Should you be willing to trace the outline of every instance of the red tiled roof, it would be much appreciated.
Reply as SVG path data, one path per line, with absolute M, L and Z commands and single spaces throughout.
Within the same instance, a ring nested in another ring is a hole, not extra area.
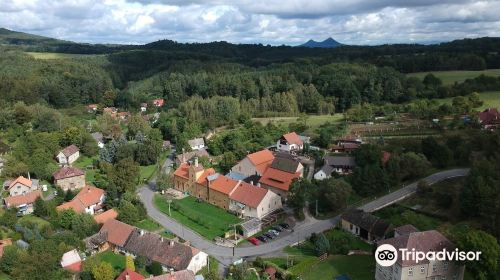
M 282 137 L 290 144 L 303 145 L 303 142 L 298 134 L 294 132 L 289 132 L 291 133 L 284 134 Z
M 114 280 L 144 280 L 145 278 L 140 274 L 128 268 L 127 268 Z
M 233 192 L 231 193 L 230 198 L 231 199 L 238 202 L 253 208 L 257 208 L 267 194 L 268 190 L 263 188 L 252 185 L 245 182 L 241 182 Z
M 270 167 L 271 168 L 268 168 L 259 181 L 260 183 L 273 187 L 283 190 L 288 191 L 291 183 L 293 179 L 298 178 L 301 176 L 300 172 L 295 173 L 295 174 L 287 172 Z
M 273 160 L 274 160 L 274 156 L 272 152 L 266 149 L 253 153 L 247 155 L 247 156 L 252 163 L 257 166 L 263 163 L 269 162 Z
M 238 184 L 238 181 L 236 181 L 230 178 L 223 175 L 219 175 L 215 180 L 210 183 L 210 189 L 229 195 L 235 188 Z
M 76 272 L 81 272 L 82 270 L 82 262 L 80 261 L 81 262 L 77 262 L 72 264 L 65 267 L 64 268 L 71 271 Z
M 109 210 L 94 216 L 95 222 L 99 224 L 103 224 L 112 219 L 116 219 L 118 216 L 118 212 L 113 209 L 109 209 Z
M 154 105 L 158 107 L 162 107 L 164 104 L 164 99 L 154 99 L 153 102 Z
M 189 164 L 187 163 L 183 163 L 175 170 L 174 175 L 174 176 L 183 177 L 181 178 L 189 179 Z
M 74 145 L 71 145 L 65 148 L 61 151 L 66 157 L 68 157 L 74 154 L 79 151 L 79 148 L 78 147 Z
M 173 272 L 169 272 L 169 273 L 153 277 L 147 280 L 195 280 L 195 276 L 193 272 L 190 270 L 181 270 L 179 271 Z
M 441 251 L 444 249 L 451 251 L 455 249 L 454 244 L 436 230 L 429 230 L 431 231 L 419 232 L 414 232 L 407 235 L 404 235 L 380 241 L 377 245 L 386 244 L 390 244 L 394 246 L 398 251 L 402 248 L 406 248 L 411 251 L 413 248 L 414 250 L 426 253 L 432 251 Z M 402 259 L 402 254 L 398 254 L 398 263 L 404 267 L 416 265 L 416 261 L 411 258 L 404 261 Z M 428 260 L 423 260 L 418 263 L 428 263 Z
M 11 182 L 8 189 L 12 188 L 15 184 L 19 183 L 28 187 L 31 188 L 32 184 L 32 181 L 22 176 L 20 176 Z
M 38 190 L 25 194 L 14 196 L 12 196 L 4 198 L 5 203 L 7 207 L 11 207 L 18 206 L 24 204 L 32 204 L 37 198 L 41 196 L 41 192 Z
M 99 232 L 103 232 L 107 233 L 107 241 L 113 244 L 118 246 L 123 247 L 134 229 L 134 227 L 114 219 L 111 219 L 104 223 Z
M 197 183 L 204 185 L 205 185 L 207 177 L 216 173 L 214 169 L 213 168 L 209 168 L 209 169 L 204 170 L 203 174 L 198 178 Z
M 98 204 L 102 195 L 104 194 L 104 190 L 95 187 L 89 186 L 84 186 L 80 191 L 70 202 L 67 202 L 55 208 L 59 210 L 72 209 L 78 213 L 83 213 L 86 207 L 93 205 Z
M 481 124 L 491 124 L 500 121 L 500 114 L 496 108 L 489 108 L 483 111 L 484 112 L 479 113 L 479 120 Z
M 388 162 L 391 156 L 391 153 L 384 151 L 383 150 L 382 159 L 382 163 L 385 164 Z
M 73 167 L 65 166 L 54 173 L 53 176 L 55 180 L 58 180 L 72 177 L 85 175 L 85 173 L 83 170 Z

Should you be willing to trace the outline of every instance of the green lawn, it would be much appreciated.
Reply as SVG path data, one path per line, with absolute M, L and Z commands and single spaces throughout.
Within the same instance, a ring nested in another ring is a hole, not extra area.
M 88 183 L 90 183 L 94 182 L 95 176 L 97 174 L 97 170 L 95 169 L 93 170 L 87 170 L 85 174 L 85 181 Z
M 490 76 L 494 76 L 496 77 L 500 76 L 500 69 L 487 69 L 489 70 L 475 71 L 443 71 L 427 72 L 411 73 L 406 76 L 413 77 L 417 77 L 423 79 L 429 72 L 441 79 L 444 85 L 450 85 L 456 82 L 462 82 L 469 78 L 474 78 L 482 74 Z
M 152 232 L 158 231 L 159 230 L 163 228 L 156 222 L 149 218 L 147 218 L 135 224 L 136 227 Z
M 158 165 L 157 164 L 153 164 L 153 165 L 144 166 L 140 166 L 140 178 L 141 182 L 144 181 L 145 178 L 146 180 L 151 178 L 157 170 L 158 169 Z
M 309 267 L 309 271 L 304 273 L 301 275 L 303 280 L 330 280 L 337 276 L 344 274 L 348 275 L 351 279 L 360 280 L 370 280 L 374 279 L 375 271 L 375 261 L 373 256 L 355 256 L 333 255 L 335 256 L 330 256 L 324 261 L 318 262 Z
M 480 99 L 483 101 L 483 105 L 479 108 L 479 110 L 483 110 L 487 108 L 493 107 L 494 108 L 500 108 L 500 91 L 491 91 L 489 92 L 483 92 L 479 93 L 480 97 Z M 445 104 L 443 103 L 450 104 L 451 106 L 453 97 L 449 97 L 451 98 L 435 99 L 439 102 Z
M 239 223 L 241 220 L 235 216 L 225 211 L 225 210 L 204 202 L 197 202 L 194 197 L 187 197 L 180 200 L 174 200 L 171 206 L 171 213 L 173 218 L 195 231 L 207 239 L 212 240 L 218 236 L 222 236 L 225 232 L 229 230 L 231 225 Z M 159 210 L 168 215 L 169 214 L 167 201 L 163 196 L 156 194 L 154 198 L 154 204 Z
M 30 215 L 26 215 L 22 217 L 18 220 L 20 224 L 27 223 L 34 223 L 38 225 L 39 227 L 47 225 L 49 225 L 49 222 L 43 219 L 38 217 L 31 214 Z
M 120 254 L 116 254 L 111 251 L 105 251 L 105 252 L 98 254 L 95 256 L 98 260 L 102 262 L 106 262 L 110 263 L 113 267 L 115 271 L 120 272 L 125 268 L 125 256 Z
M 80 168 L 84 168 L 90 165 L 93 165 L 93 160 L 98 158 L 96 157 L 98 156 L 94 157 L 80 156 L 76 162 L 75 161 L 74 166 Z
M 397 227 L 408 224 L 412 224 L 421 231 L 432 230 L 438 228 L 443 222 L 442 220 L 426 215 L 417 213 L 411 210 L 405 208 L 399 205 L 392 205 L 375 212 L 374 214 L 379 217 L 389 222 L 395 227 Z
M 2 272 L 1 274 L 0 272 L 0 280 L 10 280 L 11 278 L 10 276 Z
M 307 131 L 313 131 L 321 125 L 327 122 L 340 122 L 343 118 L 343 114 L 338 113 L 333 115 L 309 115 L 306 123 L 308 127 L 309 127 Z M 252 118 L 252 120 L 257 121 L 265 125 L 271 121 L 278 125 L 288 126 L 292 123 L 297 122 L 298 117 L 268 117 L 266 118 Z

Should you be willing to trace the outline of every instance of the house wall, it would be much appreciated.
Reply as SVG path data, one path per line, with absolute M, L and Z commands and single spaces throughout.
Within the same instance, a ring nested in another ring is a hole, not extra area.
M 208 201 L 209 203 L 221 208 L 225 209 L 229 209 L 230 200 L 228 195 L 214 190 L 213 189 L 209 189 L 209 194 Z
M 341 219 L 341 225 L 342 229 L 348 232 L 349 232 L 354 235 L 359 236 L 361 229 L 357 226 L 343 219 Z
M 256 174 L 261 175 L 263 174 L 259 174 L 252 162 L 247 158 L 245 158 L 242 160 L 237 164 L 231 168 L 231 171 L 236 172 L 243 174 L 248 177 L 249 176 L 255 175 Z
M 10 196 L 14 196 L 24 194 L 29 193 L 34 190 L 33 188 L 33 190 L 27 186 L 19 183 L 17 183 L 9 189 L 9 192 Z
M 174 189 L 175 189 L 182 192 L 189 192 L 189 183 L 187 179 L 181 177 L 175 176 L 174 177 Z
M 319 180 L 323 180 L 330 177 L 330 175 L 326 176 L 328 175 L 322 170 L 320 170 L 314 174 L 314 179 Z
M 199 251 L 191 260 L 191 261 L 186 269 L 193 271 L 195 274 L 204 267 L 208 264 L 208 254 L 204 253 L 205 252 Z
M 262 187 L 266 189 L 270 190 L 280 196 L 282 200 L 286 200 L 288 195 L 288 191 L 287 191 L 280 189 L 261 183 L 261 187 Z
M 67 164 L 68 162 L 66 156 L 61 152 L 59 152 L 57 156 L 56 156 L 58 160 L 59 164 Z
M 271 191 L 268 191 L 266 195 L 263 199 L 259 205 L 256 210 L 257 216 L 254 216 L 260 219 L 264 217 L 270 213 L 278 209 L 281 209 L 282 207 L 281 197 L 277 194 Z
M 74 162 L 78 159 L 80 154 L 79 155 L 79 151 L 77 151 L 77 152 L 68 157 L 68 164 L 72 164 Z
M 85 186 L 85 175 L 81 175 L 79 176 L 75 176 L 54 181 L 56 185 L 61 187 L 65 192 L 69 189 L 73 190 L 75 189 L 79 189 Z
M 375 278 L 377 280 L 440 280 L 444 279 L 449 280 L 463 280 L 464 272 L 464 267 L 455 265 L 453 262 L 435 261 L 434 262 L 424 263 L 406 267 L 401 267 L 401 265 L 397 263 L 390 267 L 383 267 L 377 264 L 376 263 Z

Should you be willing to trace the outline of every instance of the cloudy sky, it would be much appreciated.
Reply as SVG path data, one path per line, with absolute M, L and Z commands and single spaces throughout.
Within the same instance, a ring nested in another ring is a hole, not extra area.
M 330 36 L 345 44 L 373 44 L 417 42 L 421 43 L 440 42 L 467 37 L 500 36 L 500 0 L 475 1 L 471 0 L 150 0 L 0 0 L 0 27 L 68 40 L 93 43 L 145 43 L 166 38 L 182 42 L 192 42 L 227 41 L 237 43 L 259 43 L 276 45 L 281 44 L 297 45 L 311 39 L 322 40 Z

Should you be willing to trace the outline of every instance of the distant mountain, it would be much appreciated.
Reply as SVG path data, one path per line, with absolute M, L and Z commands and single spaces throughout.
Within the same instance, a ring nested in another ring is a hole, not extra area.
M 310 40 L 307 42 L 301 45 L 299 45 L 300 47 L 319 48 L 333 48 L 343 45 L 330 37 L 330 38 L 327 39 L 321 42 L 313 41 L 315 40 Z
M 4 28 L 0 28 L 0 44 L 17 45 L 29 45 L 52 44 L 65 43 L 69 43 L 68 41 L 64 41 L 46 37 L 36 35 L 20 32 L 9 30 Z

